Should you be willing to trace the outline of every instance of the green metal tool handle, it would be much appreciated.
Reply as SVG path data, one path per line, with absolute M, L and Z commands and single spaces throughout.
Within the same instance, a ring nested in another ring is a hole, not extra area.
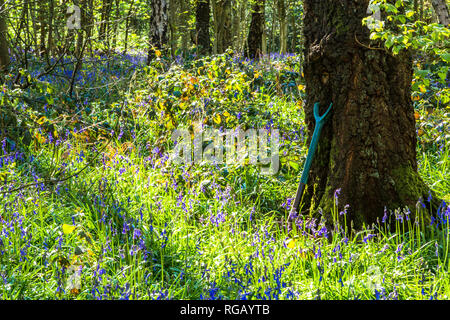
M 319 103 L 315 103 L 314 108 L 314 115 L 316 123 L 315 129 L 313 135 L 307 157 L 302 174 L 294 203 L 291 210 L 291 215 L 294 211 L 297 212 L 301 199 L 303 194 L 304 188 L 307 183 L 312 162 L 317 148 L 321 133 L 323 127 L 327 120 L 333 105 L 332 103 L 323 116 L 319 116 Z

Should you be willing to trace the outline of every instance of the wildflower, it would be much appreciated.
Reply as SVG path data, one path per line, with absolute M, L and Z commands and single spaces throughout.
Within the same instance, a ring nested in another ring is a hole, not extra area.
M 137 238 L 141 237 L 142 233 L 140 229 L 134 229 L 133 238 L 133 239 L 137 239 Z
M 341 192 L 341 188 L 340 188 L 336 190 L 335 189 L 334 196 L 336 205 L 338 205 L 338 198 Z
M 431 189 L 430 191 L 429 189 L 428 195 L 429 193 L 427 200 L 427 202 L 431 203 L 432 199 Z
M 384 215 L 382 219 L 382 223 L 385 223 L 387 219 L 387 209 L 388 208 L 384 207 Z
M 410 213 L 411 213 L 409 208 L 408 207 L 405 213 L 406 220 L 408 221 L 411 219 L 409 217 Z
M 347 213 L 347 211 L 350 206 L 348 204 L 344 206 L 344 210 L 340 212 L 340 215 L 346 215 Z
M 365 236 L 363 240 L 365 244 L 366 243 L 367 244 L 369 240 L 370 240 L 375 237 L 377 236 L 374 234 L 370 234 L 366 236 L 366 238 Z

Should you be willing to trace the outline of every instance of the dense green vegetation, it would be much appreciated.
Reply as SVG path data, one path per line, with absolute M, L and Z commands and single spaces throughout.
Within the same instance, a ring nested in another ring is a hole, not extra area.
M 303 120 L 302 103 L 304 95 L 301 78 L 291 76 L 301 72 L 296 55 L 275 56 L 256 63 L 225 55 L 166 66 L 157 63 L 146 67 L 137 57 L 119 57 L 111 62 L 110 68 L 97 68 L 96 79 L 114 78 L 127 73 L 126 80 L 107 89 L 97 89 L 72 116 L 65 116 L 42 105 L 41 112 L 31 109 L 20 97 L 6 100 L 37 123 L 29 147 L 14 148 L 4 139 L 1 175 L 9 183 L 2 186 L 1 242 L 1 292 L 4 299 L 102 298 L 165 299 L 193 298 L 261 299 L 361 299 L 390 298 L 411 299 L 448 298 L 450 290 L 448 279 L 449 207 L 444 205 L 431 225 L 408 220 L 408 211 L 388 212 L 386 219 L 396 221 L 394 229 L 383 221 L 356 234 L 344 234 L 340 228 L 326 228 L 324 222 L 303 216 L 288 221 L 289 206 L 307 148 Z M 199 115 L 205 115 L 204 125 L 212 127 L 261 124 L 281 128 L 281 172 L 276 176 L 263 176 L 256 166 L 174 166 L 166 160 L 171 147 L 169 132 L 173 125 L 190 125 Z M 449 163 L 448 108 L 432 106 L 428 101 L 429 93 L 414 92 L 419 139 L 420 174 L 439 196 L 449 201 Z M 64 102 L 61 84 L 49 77 L 45 90 L 27 91 L 28 99 L 36 99 L 33 94 Z M 85 63 L 81 74 L 88 74 L 96 64 Z M 92 87 L 102 83 L 86 76 Z M 7 191 L 29 183 L 28 187 L 13 192 Z M 409 233 L 403 231 L 413 225 Z

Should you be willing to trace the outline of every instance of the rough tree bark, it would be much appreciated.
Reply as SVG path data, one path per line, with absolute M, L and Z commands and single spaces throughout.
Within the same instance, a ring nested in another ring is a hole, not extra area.
M 6 20 L 7 13 L 6 8 L 4 1 L 5 0 L 0 0 L 0 73 L 6 70 L 7 68 L 10 63 L 10 59 L 8 49 L 7 25 Z
M 445 26 L 449 26 L 450 23 L 449 10 L 445 0 L 431 0 L 434 9 L 438 18 L 439 23 Z
M 247 47 L 244 54 L 247 58 L 259 58 L 262 52 L 262 40 L 264 31 L 265 19 L 265 0 L 255 0 L 252 9 L 252 18 L 249 30 L 247 42 Z
M 287 35 L 288 27 L 287 23 L 286 6 L 285 0 L 278 0 L 277 6 L 277 10 L 280 24 L 280 53 L 283 54 L 287 52 Z
M 204 55 L 211 53 L 211 48 L 209 28 L 210 22 L 210 0 L 198 0 L 196 8 L 196 44 L 199 49 L 200 54 Z
M 168 42 L 168 4 L 167 0 L 152 0 L 151 3 L 150 33 L 150 47 L 148 57 L 148 63 L 150 63 L 154 56 L 154 49 L 164 52 L 167 50 Z
M 416 204 L 420 197 L 426 198 L 429 190 L 417 173 L 415 120 L 411 96 L 412 64 L 410 56 L 407 52 L 394 56 L 383 50 L 369 49 L 369 30 L 360 23 L 367 14 L 368 0 L 348 1 L 320 0 L 304 0 L 305 69 L 307 101 L 305 106 L 306 120 L 311 137 L 315 124 L 313 113 L 314 102 L 320 102 L 322 114 L 333 102 L 332 116 L 323 131 L 310 175 L 307 202 L 314 198 L 315 207 L 321 207 L 324 214 L 330 214 L 334 202 L 333 193 L 340 188 L 339 210 L 343 209 L 344 205 L 349 204 L 347 219 L 352 220 L 356 228 L 372 223 L 383 216 L 384 208 L 393 209 L 407 205 L 414 215 Z
M 232 11 L 231 0 L 214 0 L 214 15 L 215 37 L 215 48 L 214 52 L 218 54 L 224 53 L 228 48 L 232 46 L 233 37 L 232 32 Z

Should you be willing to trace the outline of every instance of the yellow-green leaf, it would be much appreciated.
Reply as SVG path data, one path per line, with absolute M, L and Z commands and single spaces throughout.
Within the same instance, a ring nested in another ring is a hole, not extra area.
M 71 225 L 65 224 L 63 224 L 62 229 L 64 234 L 70 234 L 74 231 L 76 227 Z

